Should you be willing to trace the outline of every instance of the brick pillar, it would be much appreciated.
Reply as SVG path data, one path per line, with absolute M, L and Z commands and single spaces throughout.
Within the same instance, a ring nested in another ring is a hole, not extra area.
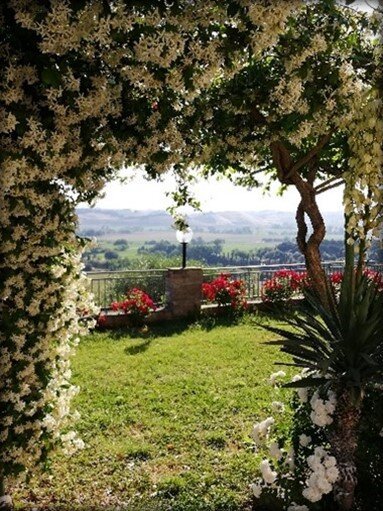
M 196 315 L 200 313 L 201 308 L 203 273 L 201 268 L 196 268 L 174 269 L 172 268 L 167 270 L 166 279 L 166 309 L 176 317 L 182 317 Z

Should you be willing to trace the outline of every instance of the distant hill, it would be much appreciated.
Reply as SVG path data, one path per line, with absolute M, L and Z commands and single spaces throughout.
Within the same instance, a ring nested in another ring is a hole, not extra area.
M 225 211 L 221 212 L 212 212 L 194 213 L 189 216 L 190 224 L 195 232 L 215 232 L 219 233 L 242 232 L 254 232 L 261 229 L 265 231 L 277 229 L 295 230 L 294 213 L 277 211 Z M 141 211 L 114 209 L 80 208 L 77 211 L 79 218 L 79 233 L 86 233 L 92 231 L 113 232 L 118 233 L 144 231 L 170 231 L 172 224 L 172 219 L 169 214 L 163 211 L 149 210 Z M 341 212 L 325 213 L 325 220 L 329 233 L 341 233 L 343 222 L 343 216 Z

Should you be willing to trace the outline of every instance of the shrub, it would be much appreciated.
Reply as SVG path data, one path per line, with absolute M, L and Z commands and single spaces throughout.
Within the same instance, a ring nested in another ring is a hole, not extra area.
M 228 274 L 222 274 L 210 282 L 206 282 L 202 284 L 202 289 L 203 297 L 209 302 L 216 303 L 220 306 L 226 305 L 230 305 L 233 310 L 240 311 L 246 309 L 247 305 L 245 284 L 243 280 L 236 280 Z
M 127 292 L 126 298 L 120 302 L 113 302 L 111 305 L 112 310 L 117 311 L 122 311 L 126 314 L 130 315 L 134 323 L 138 324 L 142 322 L 148 314 L 156 310 L 156 307 L 151 297 L 143 291 L 137 288 L 133 288 Z
M 263 284 L 261 291 L 261 300 L 268 303 L 278 303 L 287 301 L 293 297 L 303 293 L 305 289 L 310 287 L 309 279 L 306 272 L 298 272 L 286 269 L 283 269 L 278 271 L 269 279 Z M 383 276 L 379 272 L 368 269 L 363 272 L 366 277 L 377 285 L 379 291 L 383 291 Z M 343 280 L 343 272 L 338 271 L 329 274 L 329 279 L 333 286 L 337 293 Z
M 114 241 L 114 246 L 115 246 L 121 249 L 127 248 L 128 244 L 127 240 L 123 238 L 121 238 Z
M 258 506 L 265 505 L 269 509 L 282 509 L 290 511 L 309 511 L 309 509 L 321 509 L 311 505 L 321 500 L 322 509 L 328 509 L 331 501 L 331 493 L 339 475 L 337 460 L 332 454 L 326 435 L 331 426 L 336 405 L 335 395 L 332 391 L 318 392 L 313 389 L 299 388 L 285 407 L 286 396 L 280 387 L 279 380 L 287 375 L 282 370 L 270 376 L 269 382 L 274 387 L 276 400 L 272 403 L 273 415 L 253 425 L 252 435 L 256 450 L 260 450 L 264 455 L 260 468 L 261 476 L 250 486 Z M 298 381 L 305 376 L 304 372 L 292 379 Z M 292 423 L 288 420 L 291 408 L 294 413 Z
M 271 279 L 267 280 L 264 284 L 261 291 L 261 297 L 262 301 L 270 303 L 276 303 L 285 301 L 291 299 L 295 294 L 299 294 L 304 288 L 308 286 L 308 278 L 306 272 L 298 272 L 286 269 L 283 269 L 276 272 Z
M 106 260 L 118 259 L 119 256 L 118 256 L 117 252 L 110 250 L 106 251 L 105 250 L 104 256 Z
M 297 398 L 293 404 L 294 417 L 292 430 L 281 437 L 275 424 L 274 418 L 270 417 L 254 426 L 253 437 L 257 444 L 266 444 L 271 458 L 263 460 L 260 467 L 263 476 L 252 485 L 254 496 L 260 500 L 274 496 L 281 500 L 290 502 L 287 511 L 330 509 L 349 510 L 380 509 L 381 499 L 376 492 L 371 492 L 371 481 L 381 481 L 382 412 L 381 385 L 383 378 L 382 362 L 383 354 L 383 294 L 381 290 L 381 277 L 374 272 L 363 272 L 363 275 L 344 273 L 339 291 L 329 289 L 334 299 L 329 308 L 324 308 L 318 296 L 310 291 L 305 291 L 305 297 L 310 307 L 286 318 L 286 327 L 264 325 L 265 329 L 281 337 L 268 343 L 281 346 L 281 350 L 291 356 L 291 361 L 285 365 L 305 369 L 285 386 L 297 388 Z M 275 386 L 279 377 L 286 376 L 282 370 L 270 376 L 270 382 Z M 272 409 L 280 414 L 284 409 L 283 402 L 273 402 Z M 295 461 L 289 465 L 288 457 Z M 358 480 L 363 482 L 358 487 Z

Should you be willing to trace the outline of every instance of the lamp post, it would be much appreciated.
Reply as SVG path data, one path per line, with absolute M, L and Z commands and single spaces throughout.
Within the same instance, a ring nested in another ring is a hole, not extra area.
M 186 266 L 186 248 L 187 244 L 191 242 L 193 235 L 193 233 L 192 228 L 188 227 L 184 230 L 178 230 L 176 233 L 176 237 L 178 242 L 182 244 L 182 268 L 183 270 Z

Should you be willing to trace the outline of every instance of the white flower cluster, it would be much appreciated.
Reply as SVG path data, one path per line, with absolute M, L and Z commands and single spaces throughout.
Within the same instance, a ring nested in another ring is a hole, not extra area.
M 283 378 L 286 377 L 286 373 L 283 371 L 281 370 L 271 374 L 269 378 L 269 383 L 273 386 L 279 385 L 278 384 L 278 380 Z
M 61 439 L 63 446 L 63 453 L 69 456 L 84 448 L 85 445 L 82 439 L 80 439 L 75 431 L 69 431 L 69 432 L 61 435 Z
M 383 198 L 383 190 L 381 185 L 383 177 L 383 106 L 382 99 L 372 92 L 358 89 L 354 93 L 351 100 L 354 106 L 353 114 L 347 117 L 348 138 L 351 154 L 349 161 L 349 169 L 344 177 L 345 181 L 344 202 L 345 212 L 348 217 L 347 228 L 349 244 L 353 244 L 356 239 L 363 240 L 368 244 L 372 236 L 379 236 L 383 212 L 381 206 Z
M 269 417 L 264 420 L 265 421 L 259 422 L 254 424 L 252 433 L 252 437 L 256 444 L 258 445 L 263 442 L 263 441 L 268 439 L 270 432 L 271 427 L 275 422 L 274 418 L 273 417 Z
M 312 440 L 311 436 L 309 436 L 303 433 L 299 437 L 299 444 L 303 447 L 308 447 L 310 444 Z
M 263 479 L 266 484 L 272 484 L 276 481 L 277 477 L 277 472 L 272 470 L 270 463 L 267 459 L 265 459 L 261 462 L 260 467 Z
M 336 465 L 336 460 L 334 456 L 330 456 L 326 450 L 322 447 L 316 447 L 313 454 L 307 458 L 307 464 L 311 471 L 311 473 L 306 481 L 306 487 L 301 494 L 308 500 L 312 502 L 317 502 L 321 499 L 323 495 L 331 492 L 334 484 L 337 480 L 339 475 L 339 471 Z
M 70 411 L 70 401 L 79 390 L 71 384 L 70 358 L 81 336 L 87 332 L 89 324 L 81 319 L 78 312 L 86 309 L 92 314 L 93 310 L 86 280 L 81 274 L 79 246 L 75 236 L 71 202 L 65 196 L 58 185 L 41 180 L 37 170 L 33 167 L 23 177 L 26 182 L 12 182 L 0 190 L 0 216 L 1 224 L 0 237 L 2 241 L 0 271 L 5 277 L 0 283 L 0 310 L 2 325 L 0 336 L 0 415 L 1 419 L 0 440 L 0 465 L 10 473 L 14 470 L 33 468 L 53 445 L 63 445 L 67 452 L 83 446 L 73 433 L 60 435 L 77 416 Z M 37 192 L 39 185 L 47 192 L 43 195 Z M 16 199 L 17 207 L 13 205 Z
M 261 476 L 249 487 L 255 497 L 259 499 L 264 491 L 271 493 L 285 501 L 291 491 L 288 485 L 292 482 L 297 483 L 302 493 L 302 498 L 314 502 L 320 501 L 323 496 L 331 492 L 339 476 L 336 459 L 326 450 L 325 446 L 316 444 L 315 435 L 323 436 L 322 428 L 332 425 L 337 400 L 335 393 L 327 390 L 326 397 L 321 397 L 322 393 L 304 388 L 296 388 L 300 403 L 298 407 L 301 413 L 306 414 L 313 424 L 310 428 L 310 434 L 301 431 L 298 437 L 298 444 L 296 453 L 292 447 L 288 448 L 284 446 L 285 439 L 277 437 L 278 427 L 274 418 L 270 417 L 254 425 L 252 435 L 259 452 L 266 451 L 271 460 L 264 458 L 260 464 Z M 274 387 L 279 395 L 281 391 L 275 384 L 279 378 L 286 376 L 283 371 L 271 375 L 269 381 Z M 306 505 L 293 502 L 285 509 L 292 511 L 309 510 Z M 286 409 L 282 401 L 273 401 L 271 406 L 275 412 L 281 413 Z M 308 374 L 315 377 L 310 370 L 304 369 L 301 373 L 294 376 L 292 381 L 299 381 Z M 301 475 L 302 481 L 297 481 L 297 473 Z M 301 390 L 306 390 L 303 396 Z
M 309 508 L 305 505 L 299 505 L 295 503 L 292 503 L 287 509 L 287 511 L 309 511 Z
M 254 33 L 251 41 L 252 50 L 256 56 L 262 50 L 273 46 L 277 43 L 279 35 L 285 30 L 286 23 L 291 15 L 302 7 L 303 2 L 300 0 L 286 0 L 282 3 L 276 2 L 271 2 L 267 5 L 259 0 L 252 2 L 248 1 L 242 2 L 248 6 L 249 17 L 252 23 L 262 29 Z
M 312 410 L 310 414 L 310 418 L 314 424 L 320 427 L 324 427 L 331 424 L 333 421 L 332 414 L 334 413 L 336 406 L 336 397 L 335 393 L 330 391 L 328 394 L 328 400 L 321 399 L 318 392 L 314 392 L 314 393 L 310 401 L 310 403 Z

